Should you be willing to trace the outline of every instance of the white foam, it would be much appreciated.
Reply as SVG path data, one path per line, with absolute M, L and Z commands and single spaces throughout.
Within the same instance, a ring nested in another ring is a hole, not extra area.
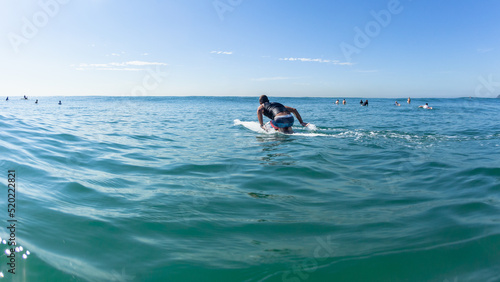
M 293 135 L 302 136 L 312 137 L 323 136 L 331 136 L 331 135 L 320 133 L 300 133 L 294 132 Z
M 317 129 L 316 125 L 312 124 L 313 123 L 309 123 L 306 127 L 306 129 L 313 131 L 316 131 Z

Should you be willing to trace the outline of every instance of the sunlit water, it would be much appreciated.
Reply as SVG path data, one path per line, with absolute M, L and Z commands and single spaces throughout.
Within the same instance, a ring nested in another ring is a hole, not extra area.
M 370 99 L 369 107 L 361 107 L 358 99 L 347 99 L 347 105 L 333 105 L 334 98 L 278 98 L 279 102 L 297 108 L 305 121 L 313 123 L 316 128 L 294 127 L 295 135 L 259 133 L 256 112 L 259 97 L 145 97 L 122 98 L 98 97 L 39 97 L 39 104 L 13 97 L 8 101 L 0 101 L 0 145 L 3 193 L 0 197 L 0 218 L 7 227 L 7 170 L 16 171 L 16 240 L 25 250 L 16 254 L 16 275 L 8 272 L 6 245 L 1 244 L 0 270 L 8 281 L 387 281 L 500 281 L 500 99 L 414 99 L 410 105 L 400 98 L 401 107 L 393 106 L 394 99 Z M 418 109 L 426 102 L 433 106 L 433 110 Z M 0 237 L 7 238 L 10 232 L 2 227 Z M 27 250 L 31 253 L 25 260 L 21 257 Z

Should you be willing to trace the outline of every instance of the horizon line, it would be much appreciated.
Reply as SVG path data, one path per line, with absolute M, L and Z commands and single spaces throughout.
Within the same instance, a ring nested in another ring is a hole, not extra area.
M 243 98 L 250 97 L 260 97 L 260 95 L 149 95 L 145 96 L 123 95 L 51 95 L 31 96 L 25 95 L 29 97 L 33 97 L 37 98 L 44 97 L 50 98 L 51 97 L 114 97 L 118 98 L 133 97 L 141 98 L 164 97 L 239 97 Z M 407 97 L 375 97 L 353 96 L 284 96 L 278 95 L 274 96 L 265 94 L 269 97 L 292 98 L 314 98 L 337 99 L 407 99 Z M 500 98 L 500 94 L 498 97 L 480 97 L 468 96 L 446 97 L 423 97 L 415 96 L 412 98 L 411 96 L 408 98 L 414 99 L 459 99 L 463 98 L 476 99 L 496 99 Z M 3 96 L 8 98 L 12 97 L 14 98 L 19 97 L 23 98 L 23 95 L 15 96 Z

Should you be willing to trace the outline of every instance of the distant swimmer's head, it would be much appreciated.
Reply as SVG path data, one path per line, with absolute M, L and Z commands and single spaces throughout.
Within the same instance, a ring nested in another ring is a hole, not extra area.
M 424 104 L 427 105 L 428 105 L 428 103 Z
M 262 104 L 268 102 L 269 102 L 269 100 L 267 96 L 265 95 L 261 95 L 259 99 L 259 103 Z

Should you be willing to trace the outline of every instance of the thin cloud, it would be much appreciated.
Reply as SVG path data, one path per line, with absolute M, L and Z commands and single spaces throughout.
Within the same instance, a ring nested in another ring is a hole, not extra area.
M 119 53 L 112 53 L 105 56 L 113 56 L 117 57 L 127 54 L 123 51 Z
M 154 62 L 136 61 L 129 61 L 131 62 L 121 63 L 124 65 L 133 65 L 138 66 L 153 65 L 157 65 L 164 66 L 168 64 L 159 62 Z
M 224 55 L 231 55 L 234 53 L 231 51 L 212 51 L 209 53 L 213 54 Z
M 338 62 L 336 61 L 327 60 L 321 59 L 303 58 L 280 58 L 279 60 L 289 61 L 293 61 L 310 62 L 328 63 L 334 62 Z
M 295 58 L 291 57 L 289 58 L 281 58 L 278 60 L 287 61 L 293 61 L 308 62 L 327 63 L 333 64 L 336 65 L 353 65 L 353 63 L 347 62 L 341 62 L 338 60 L 329 60 L 317 58 Z
M 78 65 L 71 65 L 77 70 L 101 70 L 124 71 L 138 71 L 145 70 L 145 66 L 165 66 L 169 64 L 158 62 L 134 61 L 130 61 L 128 62 L 120 62 L 122 63 L 114 62 L 108 63 L 92 64 L 82 63 Z

